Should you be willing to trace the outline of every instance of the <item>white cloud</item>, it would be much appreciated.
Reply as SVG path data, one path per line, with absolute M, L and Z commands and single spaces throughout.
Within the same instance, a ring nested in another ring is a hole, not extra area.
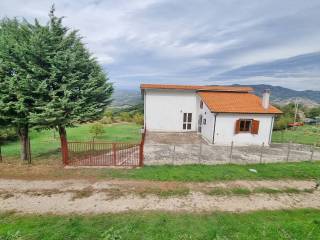
M 192 83 L 214 77 L 218 73 L 230 70 L 237 67 L 285 58 L 312 52 L 319 51 L 320 32 L 318 30 L 320 23 L 320 3 L 316 0 L 303 1 L 297 0 L 285 0 L 281 1 L 271 0 L 254 1 L 250 0 L 232 0 L 228 1 L 212 0 L 179 0 L 175 1 L 165 0 L 80 0 L 76 1 L 56 0 L 55 3 L 57 16 L 66 16 L 64 22 L 72 28 L 79 29 L 89 49 L 106 68 L 111 78 L 116 80 L 121 78 L 123 83 L 126 77 L 137 83 L 143 78 L 144 81 L 155 79 L 159 81 L 181 81 L 185 78 L 185 83 Z M 0 16 L 18 16 L 31 20 L 36 17 L 45 23 L 52 1 L 47 0 L 1 0 L 0 5 Z M 308 73 L 304 72 L 306 79 L 296 78 L 296 85 L 303 82 L 303 87 L 311 87 L 314 80 L 308 81 Z M 281 85 L 283 78 L 277 78 L 273 80 Z

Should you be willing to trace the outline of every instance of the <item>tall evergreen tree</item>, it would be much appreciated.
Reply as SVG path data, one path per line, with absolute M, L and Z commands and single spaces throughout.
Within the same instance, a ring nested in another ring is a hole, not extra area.
M 36 83 L 32 77 L 32 66 L 30 66 L 30 52 L 29 46 L 31 34 L 31 30 L 26 22 L 21 23 L 15 19 L 3 19 L 0 23 L 0 117 L 2 124 L 5 123 L 9 124 L 16 129 L 21 142 L 21 160 L 28 160 L 30 157 L 30 144 L 29 140 L 30 114 L 34 108 Z
M 66 127 L 73 126 L 78 123 L 82 123 L 96 120 L 101 118 L 105 109 L 111 102 L 111 95 L 113 91 L 112 84 L 108 82 L 108 78 L 99 65 L 82 43 L 81 38 L 76 31 L 71 31 L 62 25 L 62 19 L 54 16 L 54 6 L 49 13 L 50 20 L 47 25 L 43 26 L 36 22 L 33 32 L 34 32 L 31 42 L 33 57 L 37 61 L 34 67 L 34 78 L 41 82 L 38 86 L 37 90 L 40 96 L 36 104 L 36 108 L 31 114 L 31 123 L 42 128 L 58 128 L 60 136 L 63 159 L 65 162 L 68 157 Z

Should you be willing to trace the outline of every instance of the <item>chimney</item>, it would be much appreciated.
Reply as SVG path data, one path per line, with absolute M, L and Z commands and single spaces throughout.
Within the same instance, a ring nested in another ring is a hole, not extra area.
M 268 109 L 270 104 L 270 89 L 266 89 L 263 91 L 262 98 L 262 105 L 264 109 Z

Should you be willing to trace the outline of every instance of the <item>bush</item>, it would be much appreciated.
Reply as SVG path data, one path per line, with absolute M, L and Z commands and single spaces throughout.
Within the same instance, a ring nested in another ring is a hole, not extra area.
M 1 143 L 3 141 L 8 141 L 15 140 L 17 139 L 17 135 L 16 131 L 12 128 L 0 128 L 0 139 Z
M 287 128 L 289 123 L 293 121 L 289 116 L 285 116 L 283 115 L 276 119 L 274 126 L 274 130 L 283 130 Z
M 103 124 L 109 124 L 117 122 L 134 122 L 139 125 L 143 125 L 144 120 L 143 113 L 143 104 L 137 104 L 139 105 L 130 106 L 126 107 L 112 108 L 112 110 L 109 110 L 104 113 L 104 117 L 99 122 Z
M 104 115 L 106 117 L 112 120 L 114 120 L 114 113 L 110 110 L 111 111 L 106 111 Z
M 133 120 L 130 114 L 131 113 L 125 112 L 121 112 L 119 115 L 120 120 L 126 122 L 131 122 Z
M 102 124 L 98 122 L 93 124 L 92 124 L 89 129 L 89 132 L 92 136 L 93 140 L 97 137 L 104 134 L 105 132 L 103 124 Z
M 306 116 L 309 118 L 313 118 L 320 117 L 320 107 L 315 107 L 310 109 L 306 112 Z
M 133 117 L 134 122 L 139 125 L 143 125 L 144 123 L 144 115 L 140 113 L 136 113 Z
M 122 231 L 123 230 L 115 230 L 112 226 L 111 228 L 104 232 L 101 237 L 101 240 L 119 240 L 123 239 L 121 235 Z
M 115 122 L 113 118 L 111 118 L 106 116 L 104 117 L 100 120 L 99 119 L 99 123 L 104 124 L 111 124 Z
M 7 234 L 1 235 L 0 236 L 0 240 L 23 240 L 23 238 L 20 233 L 19 231 L 13 233 L 9 232 L 5 233 Z

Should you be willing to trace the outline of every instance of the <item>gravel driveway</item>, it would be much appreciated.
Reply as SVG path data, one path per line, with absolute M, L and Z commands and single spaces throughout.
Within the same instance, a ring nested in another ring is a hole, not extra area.
M 128 211 L 145 211 L 154 210 L 179 212 L 180 211 L 190 212 L 215 211 L 220 211 L 241 212 L 268 209 L 269 210 L 299 208 L 320 208 L 320 191 L 316 190 L 314 181 L 239 181 L 204 183 L 187 183 L 135 181 L 95 181 L 73 180 L 54 181 L 50 180 L 42 181 L 12 180 L 0 179 L 0 211 L 15 211 L 25 213 L 43 213 L 64 214 L 77 213 L 81 214 L 94 213 L 114 213 Z M 257 193 L 246 195 L 212 195 L 206 194 L 207 189 L 223 189 L 238 188 L 255 189 L 259 188 L 284 189 L 296 189 L 296 193 L 279 193 L 275 194 Z M 187 193 L 174 195 L 164 196 L 157 194 L 162 191 L 177 191 L 177 189 L 187 189 Z

